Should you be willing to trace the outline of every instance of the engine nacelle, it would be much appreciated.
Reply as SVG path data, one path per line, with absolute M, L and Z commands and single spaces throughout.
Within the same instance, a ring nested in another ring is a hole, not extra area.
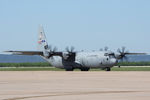
M 69 53 L 67 52 L 63 52 L 62 55 L 65 60 L 67 60 L 69 56 Z
M 50 55 L 48 51 L 43 51 L 43 53 L 44 57 L 49 58 Z
M 120 59 L 120 54 L 116 53 L 118 54 L 115 54 L 115 58 Z

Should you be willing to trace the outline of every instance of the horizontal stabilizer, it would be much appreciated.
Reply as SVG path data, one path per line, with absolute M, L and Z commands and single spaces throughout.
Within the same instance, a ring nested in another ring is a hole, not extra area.
M 20 55 L 39 55 L 43 56 L 43 52 L 41 51 L 6 51 L 4 52 L 9 52 L 13 54 Z

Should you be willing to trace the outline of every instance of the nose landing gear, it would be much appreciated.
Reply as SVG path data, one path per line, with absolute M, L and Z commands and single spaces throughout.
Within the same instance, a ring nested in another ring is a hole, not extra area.
M 111 68 L 110 67 L 106 67 L 105 71 L 106 70 L 107 71 L 111 71 Z

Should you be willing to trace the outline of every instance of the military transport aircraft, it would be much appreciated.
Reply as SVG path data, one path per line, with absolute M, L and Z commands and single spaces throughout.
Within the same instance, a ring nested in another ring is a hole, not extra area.
M 23 55 L 38 55 L 42 57 L 46 60 L 53 66 L 57 67 L 58 68 L 63 68 L 67 71 L 72 71 L 77 68 L 81 70 L 82 71 L 87 71 L 91 68 L 100 68 L 107 71 L 110 71 L 112 67 L 116 65 L 118 62 L 118 60 L 120 60 L 127 57 L 125 56 L 127 55 L 133 55 L 146 54 L 144 53 L 130 53 L 125 50 L 125 47 L 122 47 L 122 49 L 118 49 L 118 52 L 116 53 L 106 50 L 102 51 L 104 50 L 97 51 L 85 52 L 84 51 L 76 52 L 74 51 L 74 47 L 69 48 L 68 46 L 66 49 L 66 51 L 59 52 L 56 47 L 52 48 L 52 46 L 49 46 L 47 42 L 45 34 L 42 26 L 40 26 L 39 30 L 38 45 L 43 49 L 40 51 L 5 51 L 7 52 L 11 52 L 12 54 Z M 105 49 L 107 49 L 106 47 Z

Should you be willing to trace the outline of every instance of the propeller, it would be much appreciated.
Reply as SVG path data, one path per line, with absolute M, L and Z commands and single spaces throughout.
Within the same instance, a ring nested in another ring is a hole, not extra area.
M 106 45 L 104 48 L 104 51 L 108 51 L 108 47 Z
M 146 55 L 146 53 L 132 53 L 127 50 L 126 51 L 126 47 L 122 47 L 120 50 L 120 48 L 116 51 L 120 54 L 115 54 L 114 52 L 114 57 L 119 60 L 121 61 L 125 60 L 128 61 L 128 57 L 125 55 Z M 112 53 L 111 55 L 113 55 Z M 118 67 L 120 67 L 119 65 Z
M 53 47 L 50 45 L 46 45 L 45 48 L 46 49 L 45 52 L 45 56 L 47 56 L 47 58 L 52 58 L 53 60 L 53 54 L 57 51 L 57 47 Z
M 102 47 L 99 51 L 103 51 Z
M 50 45 L 49 44 L 48 49 L 50 52 L 51 53 L 53 53 L 57 51 L 57 47 L 55 47 L 57 46 L 53 47 Z
M 106 45 L 103 50 L 103 48 L 100 48 L 99 52 L 100 51 L 108 51 L 108 49 L 109 49 Z
M 75 54 L 74 49 L 75 49 L 72 45 L 70 48 L 68 47 L 65 48 L 66 52 L 63 53 L 63 56 L 65 60 L 71 61 L 75 61 L 76 52 Z
M 118 48 L 117 53 L 118 51 L 119 55 L 120 56 L 116 57 L 122 61 L 125 59 L 127 62 L 128 60 L 128 59 L 126 55 L 129 54 L 129 51 L 125 49 L 127 48 L 125 47 L 120 48 L 122 49 Z
M 69 48 L 70 47 L 66 47 L 66 51 L 69 53 L 73 53 L 75 48 L 72 46 Z

